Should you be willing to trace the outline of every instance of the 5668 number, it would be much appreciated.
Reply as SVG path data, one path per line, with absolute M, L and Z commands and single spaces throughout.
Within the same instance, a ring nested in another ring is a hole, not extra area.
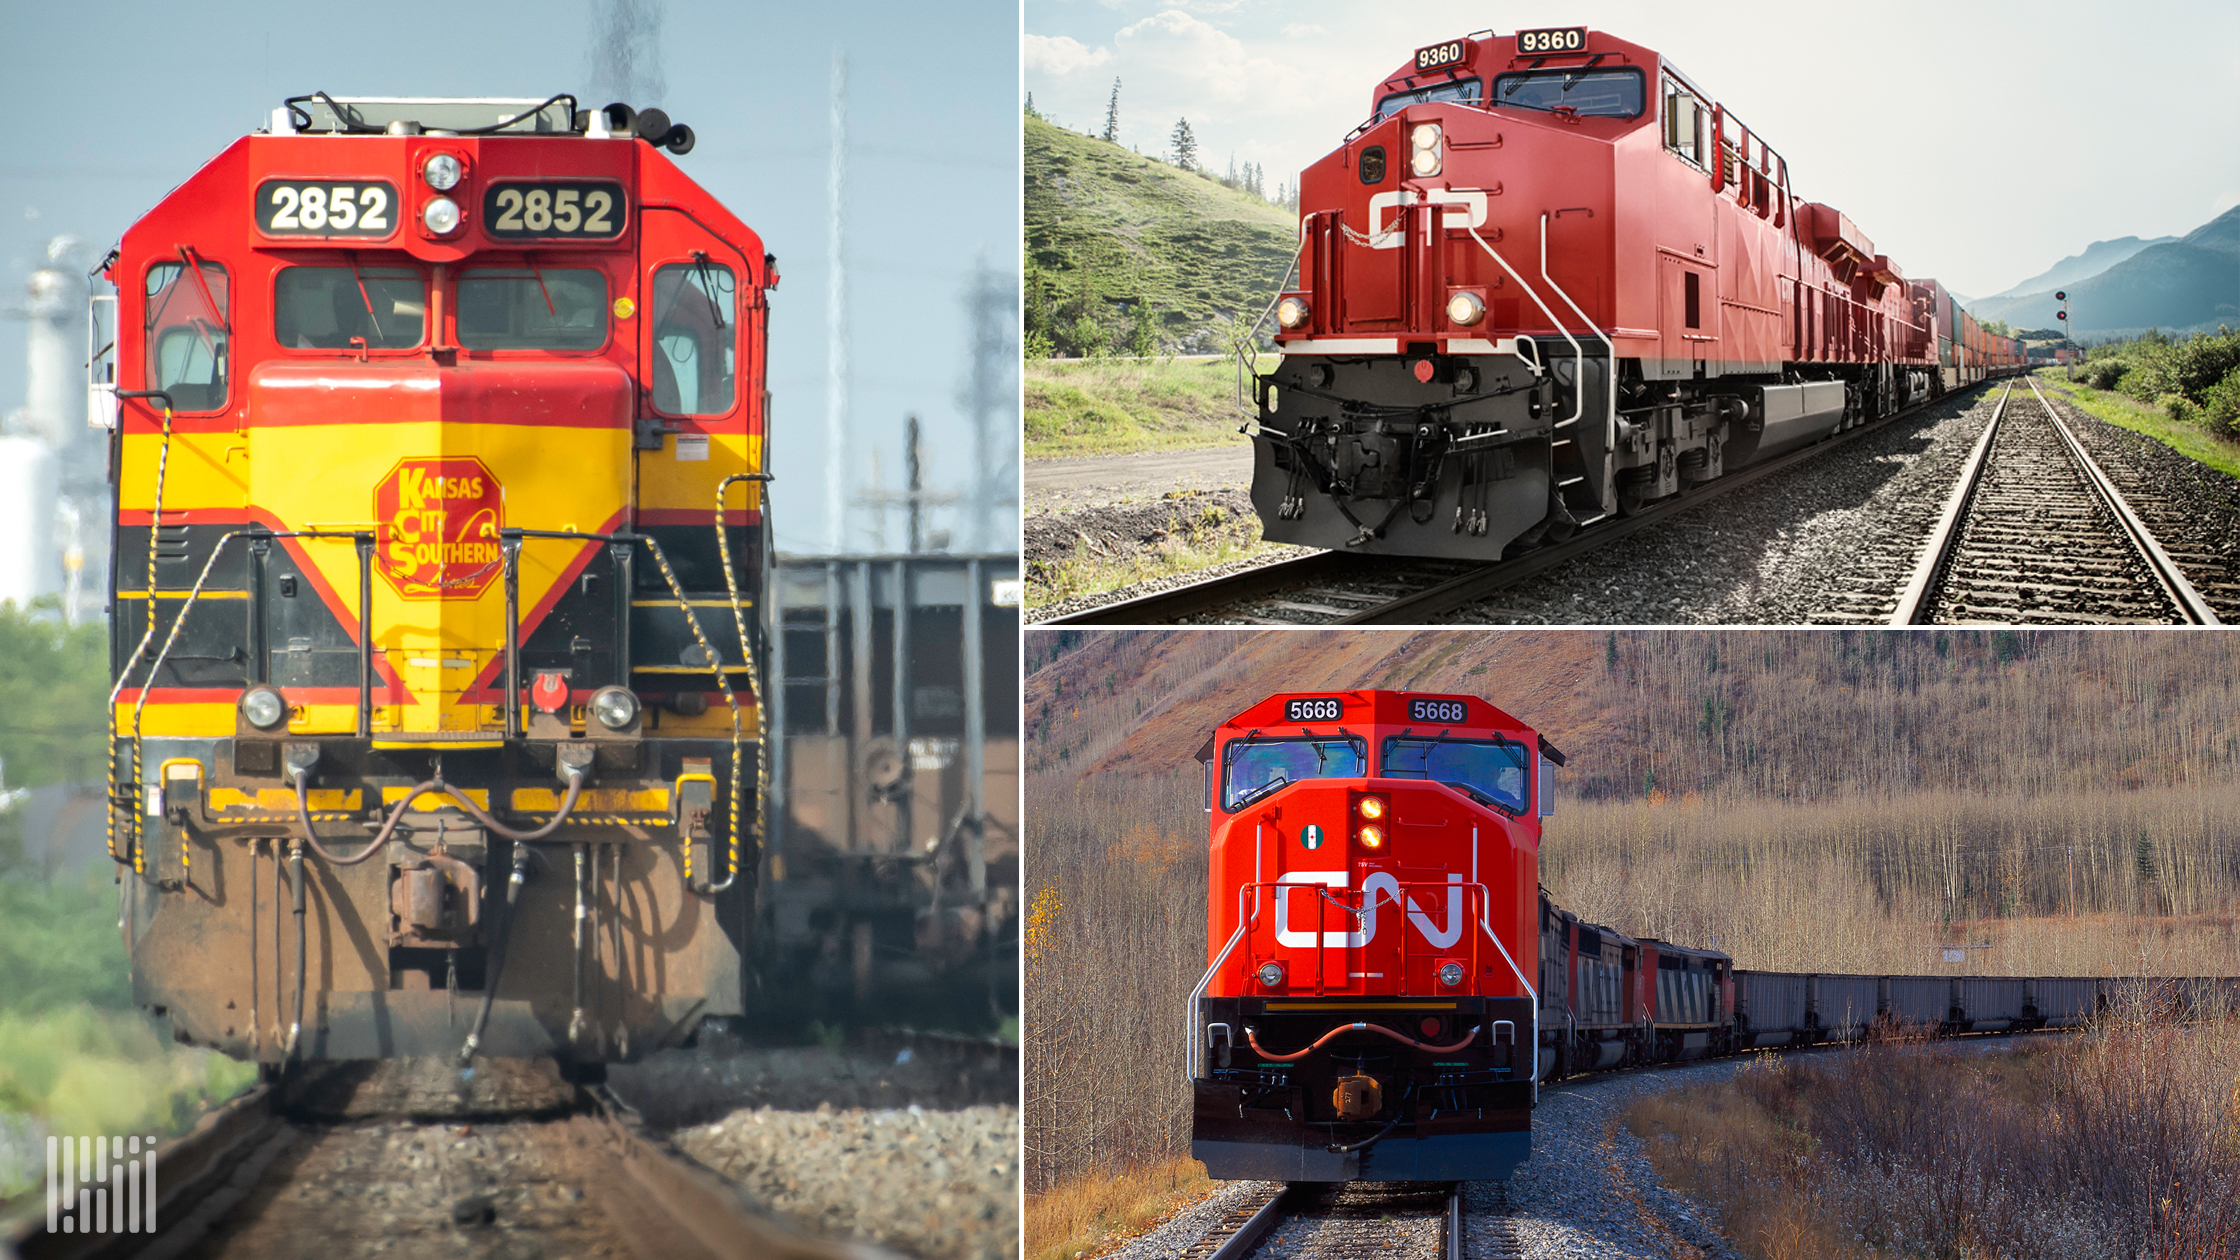
M 607 238 L 620 234 L 628 216 L 621 185 L 611 182 L 556 182 L 504 183 L 492 186 L 485 194 L 483 223 L 486 235 L 502 238 Z
M 1341 719 L 1343 710 L 1342 700 L 1334 697 L 1288 699 L 1285 704 L 1285 718 L 1287 722 L 1299 723 L 1316 721 L 1333 722 Z
M 1468 720 L 1467 704 L 1460 701 L 1420 699 L 1411 699 L 1409 703 L 1409 719 L 1415 721 L 1460 724 Z

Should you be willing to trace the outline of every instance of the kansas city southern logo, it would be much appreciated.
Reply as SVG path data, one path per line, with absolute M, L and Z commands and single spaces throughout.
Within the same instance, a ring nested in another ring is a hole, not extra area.
M 476 457 L 406 459 L 399 462 L 375 489 L 375 518 L 378 530 L 375 566 L 402 596 L 412 599 L 474 599 L 502 576 L 500 531 L 503 526 L 503 492 L 500 483 Z

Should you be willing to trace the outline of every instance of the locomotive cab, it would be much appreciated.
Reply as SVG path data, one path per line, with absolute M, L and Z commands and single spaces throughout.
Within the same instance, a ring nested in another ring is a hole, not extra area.
M 1532 730 L 1478 698 L 1387 692 L 1275 696 L 1222 725 L 1201 753 L 1210 783 L 1209 968 L 1191 998 L 1187 1075 L 1193 1092 L 1193 1151 L 1215 1177 L 1302 1180 L 1505 1178 L 1529 1153 L 1529 1121 L 1540 1071 L 1536 984 L 1537 846 L 1549 778 L 1541 759 L 1555 754 Z
M 574 100 L 338 98 L 319 93 L 291 100 L 131 226 L 105 268 L 119 292 L 92 388 L 112 431 L 113 856 L 121 871 L 136 998 L 187 1041 L 263 1062 L 449 1053 L 554 1056 L 590 1070 L 686 1039 L 706 1016 L 737 1014 L 756 853 L 765 332 L 772 265 L 755 234 L 675 167 L 692 134 L 655 110 L 580 110 Z

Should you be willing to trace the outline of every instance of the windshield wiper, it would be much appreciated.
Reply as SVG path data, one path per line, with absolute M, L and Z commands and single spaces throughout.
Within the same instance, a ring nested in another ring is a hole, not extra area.
M 1565 80 L 1559 90 L 1567 93 L 1586 73 L 1607 56 L 1607 53 L 1597 53 L 1576 72 Z
M 1244 793 L 1237 798 L 1236 806 L 1232 810 L 1246 806 L 1268 795 L 1282 786 L 1288 785 L 1290 781 L 1279 772 L 1276 778 Z

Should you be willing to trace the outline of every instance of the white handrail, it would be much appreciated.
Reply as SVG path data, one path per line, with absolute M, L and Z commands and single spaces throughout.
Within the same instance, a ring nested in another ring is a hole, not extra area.
M 1608 402 L 1605 448 L 1605 487 L 1609 485 L 1611 467 L 1617 442 L 1617 421 L 1615 408 L 1617 363 L 1613 343 L 1609 335 L 1593 323 L 1561 287 L 1547 274 L 1547 214 L 1542 212 L 1540 228 L 1540 260 L 1542 277 L 1591 331 L 1603 341 L 1606 349 L 1608 378 L 1605 391 Z M 1584 377 L 1576 382 L 1583 402 Z
M 1583 349 L 1524 276 L 1519 273 L 1487 243 L 1474 226 L 1465 226 L 1465 230 L 1487 255 L 1492 258 L 1516 280 L 1548 320 L 1573 348 L 1575 363 L 1575 412 L 1563 424 L 1575 423 L 1583 413 Z

